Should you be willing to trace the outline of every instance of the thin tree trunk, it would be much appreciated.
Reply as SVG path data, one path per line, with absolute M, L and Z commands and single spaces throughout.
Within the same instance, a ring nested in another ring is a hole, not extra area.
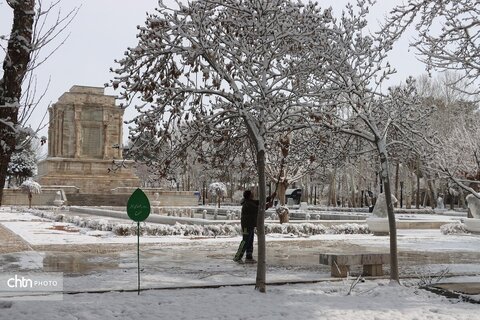
M 281 183 L 280 181 L 278 185 L 277 196 L 279 200 L 281 206 L 285 205 L 286 201 L 285 198 L 287 183 L 286 184 L 283 180 Z
M 420 203 L 420 160 L 418 156 L 417 158 L 416 183 L 416 209 L 419 209 Z
M 356 207 L 357 207 L 356 191 L 354 178 L 353 169 L 352 171 L 349 178 L 351 191 L 351 206 L 355 208 Z
M 336 207 L 336 169 L 335 169 L 332 174 L 330 182 L 329 190 L 329 194 L 328 205 L 331 206 Z
M 259 209 L 257 221 L 258 252 L 257 272 L 255 288 L 264 294 L 266 291 L 266 248 L 265 231 L 264 222 L 265 218 L 266 194 L 266 186 L 265 163 L 265 150 L 261 150 L 257 152 L 257 167 L 258 171 L 259 193 Z
M 449 191 L 450 205 L 450 210 L 454 210 L 454 204 L 455 198 L 454 194 Z
M 417 173 L 416 180 L 416 199 L 415 204 L 416 202 L 416 209 L 419 209 L 420 207 L 420 177 Z
M 390 180 L 389 176 L 388 163 L 388 159 L 385 140 L 378 140 L 377 143 L 377 147 L 379 151 L 381 166 L 381 175 L 385 192 L 385 197 L 387 204 L 387 210 L 389 226 L 390 244 L 390 262 L 391 268 L 390 279 L 395 281 L 399 283 L 398 259 L 397 242 L 397 234 L 395 218 L 393 206 L 392 202 Z
M 395 195 L 396 199 L 400 199 L 399 194 L 399 169 L 400 165 L 398 161 L 396 164 L 395 175 Z M 399 201 L 398 200 L 395 204 L 395 207 L 398 207 L 399 203 Z
M 459 193 L 458 204 L 459 208 L 461 208 L 466 209 L 467 207 L 465 203 L 465 199 L 464 192 L 462 188 L 459 188 Z

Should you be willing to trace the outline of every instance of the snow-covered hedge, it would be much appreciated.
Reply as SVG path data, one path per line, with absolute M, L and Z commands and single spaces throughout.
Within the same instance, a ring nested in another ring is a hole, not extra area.
M 141 229 L 141 235 L 152 236 L 198 236 L 215 237 L 219 236 L 230 237 L 241 235 L 241 228 L 239 224 L 187 225 L 178 223 L 174 225 L 143 223 Z M 336 225 L 329 227 L 320 224 L 306 223 L 293 224 L 289 223 L 282 224 L 276 223 L 265 223 L 265 234 L 285 234 L 302 236 L 324 234 L 366 234 L 370 232 L 367 225 L 361 224 L 348 224 Z M 111 231 L 118 236 L 129 236 L 136 235 L 137 227 L 135 223 L 120 223 L 105 219 L 90 219 L 85 217 L 73 216 L 62 214 L 58 214 L 50 211 L 28 210 L 28 212 L 41 217 L 58 222 L 71 223 L 83 228 L 88 228 L 96 230 Z
M 445 235 L 456 234 L 461 234 L 468 233 L 463 223 L 450 223 L 448 224 L 442 225 L 440 228 L 441 233 Z

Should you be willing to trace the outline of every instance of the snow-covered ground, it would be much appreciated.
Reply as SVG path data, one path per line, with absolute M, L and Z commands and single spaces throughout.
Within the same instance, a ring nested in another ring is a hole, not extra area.
M 467 234 L 444 235 L 438 230 L 400 230 L 398 236 L 402 285 L 391 285 L 387 279 L 367 280 L 356 284 L 355 277 L 340 280 L 330 278 L 329 267 L 318 265 L 318 253 L 330 251 L 354 252 L 358 250 L 388 251 L 388 237 L 377 237 L 370 234 L 326 234 L 304 237 L 293 235 L 272 234 L 267 236 L 267 294 L 256 292 L 253 286 L 256 270 L 254 265 L 239 265 L 230 261 L 241 237 L 141 236 L 141 261 L 142 288 L 147 289 L 139 295 L 133 291 L 121 292 L 117 290 L 136 290 L 136 236 L 116 236 L 111 232 L 81 228 L 72 224 L 49 221 L 24 212 L 15 212 L 2 208 L 0 212 L 0 225 L 19 236 L 29 244 L 29 250 L 0 254 L 0 274 L 39 271 L 64 271 L 64 292 L 114 291 L 102 293 L 63 294 L 63 301 L 0 301 L 0 319 L 270 319 L 476 319 L 479 305 L 446 298 L 418 288 L 420 281 L 436 281 L 436 275 L 447 269 L 450 276 L 447 282 L 480 282 L 480 236 Z M 215 288 L 191 288 L 194 286 L 215 286 Z M 273 285 L 287 282 L 304 282 L 295 284 Z M 471 299 L 480 300 L 478 294 Z
M 357 285 L 351 294 L 347 295 L 350 288 L 348 283 L 334 282 L 294 285 L 270 286 L 266 294 L 258 293 L 250 286 L 201 289 L 163 290 L 142 292 L 139 296 L 135 292 L 117 293 L 66 295 L 63 301 L 39 302 L 13 302 L 11 306 L 0 302 L 0 318 L 21 320 L 42 319 L 58 320 L 81 319 L 216 319 L 335 319 L 446 319 L 462 319 L 469 320 L 476 319 L 478 315 L 478 305 L 449 300 L 445 298 L 414 287 L 391 286 L 385 281 L 369 281 Z

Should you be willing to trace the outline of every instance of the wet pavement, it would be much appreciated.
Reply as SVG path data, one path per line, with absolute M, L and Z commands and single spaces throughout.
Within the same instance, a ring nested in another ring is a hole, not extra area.
M 0 223 L 0 273 L 27 272 L 63 272 L 65 278 L 64 289 L 70 291 L 134 289 L 136 285 L 137 269 L 137 258 L 136 243 L 131 240 L 120 243 L 113 243 L 122 237 L 112 238 L 112 243 L 108 239 L 99 239 L 90 243 L 48 244 L 29 243 Z M 240 241 L 240 237 L 194 238 L 158 238 L 141 237 L 140 261 L 142 288 L 160 288 L 225 284 L 249 284 L 254 282 L 256 273 L 256 265 L 236 264 L 232 259 Z M 329 266 L 319 264 L 319 254 L 332 252 L 341 253 L 375 252 L 389 253 L 389 237 L 350 234 L 338 235 L 327 234 L 313 237 L 297 237 L 285 235 L 267 236 L 267 282 L 292 282 L 326 280 L 331 279 Z M 432 277 L 446 270 L 448 276 L 473 276 L 480 280 L 480 236 L 471 235 L 449 236 L 441 235 L 439 230 L 398 230 L 399 263 L 400 276 L 404 278 L 419 278 Z M 60 227 L 51 228 L 47 227 L 48 232 L 52 232 L 51 237 L 61 237 L 56 232 L 70 234 L 73 230 L 65 230 Z M 361 274 L 361 266 L 351 266 L 351 275 L 355 276 Z M 385 265 L 384 270 L 388 278 L 389 266 Z

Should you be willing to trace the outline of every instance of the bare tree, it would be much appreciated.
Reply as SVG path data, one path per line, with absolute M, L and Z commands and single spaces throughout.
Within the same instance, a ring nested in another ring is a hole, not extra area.
M 421 53 L 421 60 L 427 64 L 427 69 L 453 70 L 461 74 L 460 78 L 451 83 L 458 90 L 476 94 L 480 93 L 478 80 L 480 76 L 480 4 L 478 0 L 409 0 L 392 10 L 385 24 L 383 31 L 388 33 L 394 38 L 400 37 L 409 26 L 414 25 L 419 37 L 411 43 Z
M 336 50 L 331 52 L 336 57 L 330 60 L 332 65 L 321 64 L 317 69 L 318 75 L 309 85 L 317 87 L 317 92 L 323 94 L 316 105 L 309 109 L 313 125 L 327 126 L 336 132 L 360 137 L 369 143 L 372 151 L 377 153 L 380 163 L 380 175 L 386 200 L 390 233 L 391 272 L 390 276 L 392 280 L 399 282 L 398 266 L 396 226 L 391 195 L 392 193 L 389 163 L 389 151 L 393 145 L 403 145 L 411 150 L 419 146 L 419 141 L 425 140 L 424 132 L 418 129 L 425 125 L 427 116 L 432 112 L 429 108 L 420 108 L 421 102 L 416 92 L 413 79 L 408 79 L 403 86 L 388 89 L 386 93 L 382 91 L 382 84 L 394 71 L 386 60 L 393 44 L 392 40 L 382 34 L 375 36 L 363 31 L 366 25 L 366 15 L 369 9 L 363 2 L 357 8 L 349 5 L 336 26 L 341 39 L 334 43 Z M 314 54 L 310 60 L 315 61 Z
M 478 104 L 472 100 L 470 95 L 454 90 L 449 85 L 453 80 L 459 84 L 463 83 L 458 74 L 447 72 L 433 79 L 422 76 L 418 82 L 420 93 L 426 102 L 436 106 L 435 113 L 428 119 L 429 127 L 436 134 L 438 143 L 434 146 L 427 146 L 422 150 L 421 165 L 427 176 L 436 176 L 442 179 L 449 179 L 462 189 L 479 197 L 478 191 L 473 188 L 480 180 L 480 167 L 479 156 L 480 150 L 478 125 L 479 121 Z
M 299 109 L 307 104 L 308 93 L 300 80 L 308 76 L 309 70 L 306 66 L 304 52 L 308 50 L 319 52 L 328 46 L 330 25 L 333 21 L 329 10 L 323 11 L 314 4 L 305 5 L 285 0 L 266 1 L 210 0 L 191 2 L 187 5 L 179 4 L 177 9 L 168 8 L 161 3 L 157 13 L 148 15 L 146 25 L 139 28 L 139 45 L 128 50 L 115 71 L 116 75 L 111 84 L 114 88 L 121 87 L 121 97 L 129 103 L 137 93 L 145 104 L 136 107 L 140 114 L 135 120 L 136 127 L 131 137 L 134 141 L 141 131 L 148 131 L 167 145 L 178 146 L 178 154 L 183 153 L 187 144 L 204 155 L 205 141 L 222 143 L 235 140 L 244 146 L 238 149 L 248 151 L 255 161 L 258 176 L 259 198 L 259 210 L 257 226 L 258 238 L 258 258 L 256 288 L 262 292 L 266 292 L 266 253 L 264 224 L 266 195 L 266 174 L 265 170 L 266 154 L 272 142 L 278 140 L 278 135 L 302 127 L 303 119 Z M 158 148 L 159 143 L 151 144 L 134 144 L 133 151 L 137 148 Z M 317 58 L 316 63 L 320 64 L 329 57 Z M 178 129 L 182 133 L 173 135 Z

